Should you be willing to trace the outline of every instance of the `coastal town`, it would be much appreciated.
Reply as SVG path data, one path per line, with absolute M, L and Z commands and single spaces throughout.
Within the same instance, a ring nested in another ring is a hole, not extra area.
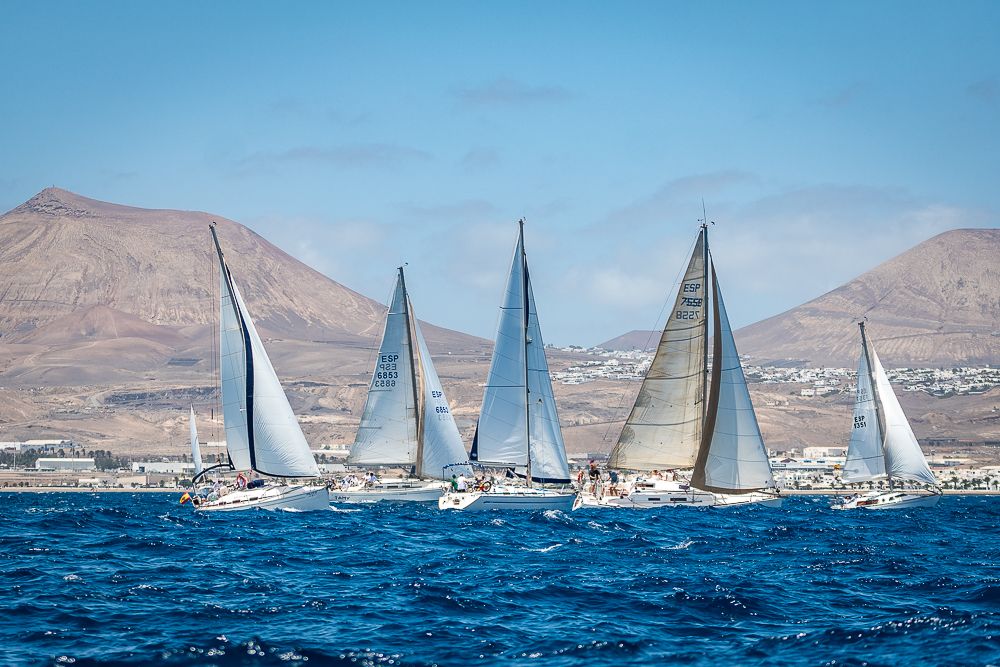
M 1000 387 L 1000 366 L 985 365 L 977 367 L 937 368 L 886 368 L 890 382 L 906 392 L 923 392 L 931 396 L 943 398 L 954 396 L 983 394 L 995 387 Z M 642 380 L 652 361 L 654 350 L 614 350 L 569 346 L 556 349 L 566 352 L 587 355 L 594 358 L 552 374 L 553 380 L 563 384 L 574 385 L 605 379 L 628 380 Z M 801 396 L 809 397 L 851 392 L 856 389 L 856 370 L 851 368 L 821 367 L 823 368 L 765 366 L 755 364 L 751 356 L 741 355 L 745 376 L 749 384 L 784 384 L 807 385 L 798 390 Z

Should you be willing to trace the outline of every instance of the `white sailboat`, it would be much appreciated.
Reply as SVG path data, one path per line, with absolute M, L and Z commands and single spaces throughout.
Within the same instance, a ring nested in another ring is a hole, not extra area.
M 760 430 L 755 415 L 708 246 L 708 227 L 703 224 L 656 352 L 626 423 L 608 459 L 609 469 L 640 472 L 634 478 L 613 487 L 590 485 L 582 496 L 584 504 L 611 507 L 644 508 L 667 506 L 733 506 L 753 503 L 780 504 Z M 709 371 L 709 303 L 712 307 L 714 341 Z M 677 469 L 693 469 L 689 484 L 676 477 Z M 669 481 L 652 471 L 673 471 Z
M 523 224 L 522 219 L 504 296 L 492 359 L 470 458 L 482 467 L 506 470 L 524 477 L 524 485 L 499 483 L 486 490 L 447 493 L 439 499 L 439 508 L 470 510 L 501 509 L 548 509 L 573 510 L 576 493 L 536 487 L 534 483 L 569 484 L 569 470 L 524 249 Z
M 356 484 L 330 490 L 332 502 L 364 503 L 382 500 L 428 502 L 436 501 L 444 492 L 446 480 L 453 474 L 471 474 L 466 451 L 413 310 L 406 287 L 403 268 L 399 267 L 396 283 L 359 429 L 347 460 L 348 465 L 404 468 L 413 473 L 411 478 L 383 479 L 368 484 L 362 479 Z
M 864 322 L 860 322 L 862 349 L 858 365 L 856 398 L 853 417 L 853 426 L 846 460 L 841 479 L 848 483 L 859 483 L 884 478 L 888 479 L 889 491 L 872 491 L 845 499 L 833 505 L 833 509 L 890 509 L 920 506 L 932 506 L 939 500 L 941 492 L 889 382 L 888 378 L 872 345 L 867 339 Z M 909 481 L 929 486 L 932 490 L 930 494 L 893 488 L 893 480 Z
M 329 509 L 326 484 L 319 484 L 320 472 L 299 425 L 228 268 L 213 224 L 210 228 L 217 253 L 221 276 L 220 322 L 220 377 L 228 462 L 202 470 L 192 481 L 194 487 L 209 471 L 224 469 L 239 472 L 235 489 L 224 485 L 203 500 L 199 495 L 196 506 L 199 511 L 232 511 L 252 508 L 310 510 Z M 246 483 L 252 473 L 277 479 L 265 481 L 261 478 Z M 281 479 L 303 479 L 305 484 Z

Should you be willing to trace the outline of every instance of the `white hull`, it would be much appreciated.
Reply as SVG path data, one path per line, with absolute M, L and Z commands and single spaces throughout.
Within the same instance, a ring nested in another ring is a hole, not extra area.
M 515 487 L 496 487 L 489 491 L 451 492 L 444 494 L 438 501 L 439 509 L 469 510 L 473 511 L 490 510 L 561 510 L 567 512 L 572 511 L 577 497 L 575 493 L 567 492 L 559 492 L 543 489 L 534 489 Z
M 203 512 L 232 511 L 251 509 L 312 511 L 329 509 L 329 496 L 325 486 L 279 485 L 273 485 L 231 492 L 213 501 L 205 501 L 195 509 Z
M 902 509 L 916 507 L 930 507 L 936 505 L 941 496 L 940 494 L 913 493 L 900 491 L 890 491 L 888 492 L 872 492 L 867 494 L 846 499 L 839 503 L 832 505 L 831 508 L 839 510 L 860 509 L 878 510 L 883 509 Z
M 343 490 L 334 489 L 330 490 L 330 501 L 334 503 L 355 504 L 366 504 L 384 501 L 403 502 L 436 502 L 444 493 L 445 488 L 443 483 L 426 483 L 412 484 L 402 483 L 400 484 L 388 484 L 365 488 L 351 488 Z
M 776 508 L 781 507 L 784 498 L 771 493 L 755 492 L 743 494 L 714 494 L 715 498 L 715 502 L 714 507 L 733 507 L 754 504 L 758 504 L 767 507 Z

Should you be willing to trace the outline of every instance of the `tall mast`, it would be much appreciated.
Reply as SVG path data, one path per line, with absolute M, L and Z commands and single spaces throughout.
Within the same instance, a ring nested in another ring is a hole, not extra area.
M 531 454 L 530 399 L 528 360 L 528 332 L 529 322 L 528 273 L 523 231 L 524 225 L 524 220 L 522 217 L 519 221 L 519 236 L 521 253 L 522 275 L 522 326 L 524 353 L 525 416 L 526 420 L 526 484 L 530 489 L 532 485 Z
M 406 324 L 407 339 L 409 344 L 409 362 L 411 374 L 411 385 L 413 394 L 414 416 L 416 429 L 417 445 L 415 468 L 415 474 L 419 479 L 423 474 L 423 467 L 422 463 L 423 453 L 423 439 L 421 431 L 422 420 L 417 387 L 417 379 L 414 358 L 414 341 L 410 319 L 410 305 L 406 288 L 403 268 L 401 265 L 398 269 L 400 283 L 403 294 L 404 317 Z
M 703 215 L 702 232 L 704 236 L 703 249 L 703 283 L 704 313 L 703 324 L 704 328 L 703 349 L 703 370 L 702 403 L 703 425 L 707 416 L 708 394 L 708 335 L 709 291 L 708 285 L 709 265 L 708 226 L 703 200 Z
M 862 320 L 859 324 L 862 340 L 862 344 L 863 352 L 868 370 L 869 380 L 872 390 L 874 407 L 876 415 L 876 427 L 878 435 L 878 440 L 882 447 L 884 458 L 885 452 L 884 429 L 882 425 L 882 419 L 880 407 L 880 402 L 875 378 L 873 372 L 864 321 Z M 891 471 L 886 464 L 886 471 L 890 490 L 892 487 L 892 480 Z

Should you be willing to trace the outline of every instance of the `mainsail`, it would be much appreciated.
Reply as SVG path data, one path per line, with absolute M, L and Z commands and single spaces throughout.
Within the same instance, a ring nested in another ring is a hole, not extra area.
M 357 465 L 393 465 L 412 466 L 417 477 L 424 478 L 445 479 L 457 471 L 472 472 L 460 467 L 469 461 L 462 441 L 406 291 L 403 269 L 400 267 L 360 426 L 347 463 Z
M 703 439 L 695 464 L 691 484 L 696 488 L 717 493 L 744 493 L 775 486 L 766 450 L 752 404 L 713 264 L 711 268 L 714 301 L 713 306 L 714 336 L 712 373 Z
M 853 425 L 842 478 L 845 482 L 852 483 L 861 482 L 885 476 L 886 472 L 883 448 L 882 426 L 879 422 L 874 390 L 871 382 L 872 374 L 862 322 L 862 351 L 859 359 L 857 374 L 857 387 L 853 417 Z
M 699 235 L 655 354 L 621 434 L 609 457 L 608 466 L 616 469 L 647 470 L 692 467 L 701 441 L 704 418 L 705 349 L 708 332 L 706 314 L 707 294 L 706 255 L 706 233 L 704 229 Z
M 189 424 L 190 441 L 192 452 L 192 458 L 194 466 L 194 474 L 199 475 L 203 469 L 203 464 L 200 451 L 200 445 L 198 440 L 198 436 L 193 406 L 190 407 Z
M 347 462 L 354 465 L 414 465 L 417 459 L 418 423 L 415 390 L 406 295 L 400 270 L 386 320 L 383 335 L 359 428 Z
M 522 222 L 516 244 L 502 304 L 492 359 L 470 459 L 487 464 L 509 466 L 530 471 L 532 481 L 563 483 L 569 482 L 569 471 L 556 408 L 524 250 Z
M 213 225 L 211 229 L 218 254 L 222 284 L 220 322 L 220 372 L 222 383 L 223 412 L 228 451 L 233 468 L 237 470 L 253 470 L 266 475 L 286 477 L 319 477 L 318 467 L 282 388 L 223 256 Z

